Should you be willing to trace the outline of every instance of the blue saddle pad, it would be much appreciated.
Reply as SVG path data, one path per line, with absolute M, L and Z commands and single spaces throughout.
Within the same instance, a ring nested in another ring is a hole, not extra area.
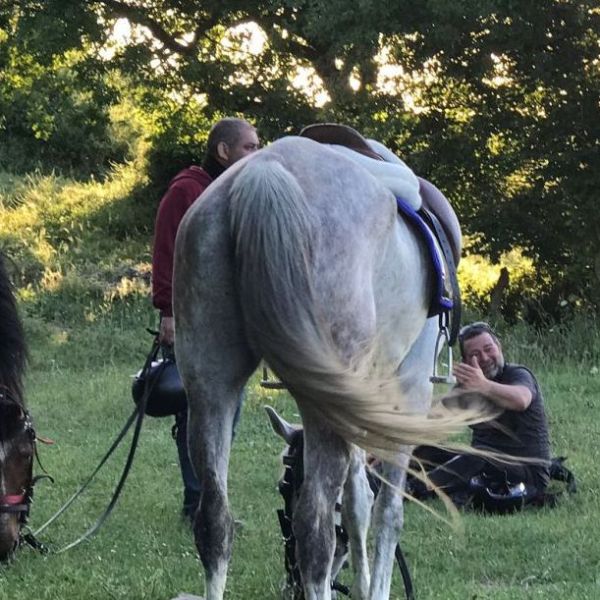
M 433 233 L 427 224 L 423 219 L 407 202 L 396 196 L 397 205 L 399 214 L 405 217 L 410 224 L 412 224 L 421 237 L 425 242 L 434 272 L 434 278 L 435 282 L 433 294 L 430 303 L 429 316 L 433 316 L 452 309 L 454 304 L 452 298 L 449 297 L 446 291 L 444 266 Z

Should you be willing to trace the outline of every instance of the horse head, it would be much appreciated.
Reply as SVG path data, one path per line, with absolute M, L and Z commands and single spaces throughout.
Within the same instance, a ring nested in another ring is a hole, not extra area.
M 303 428 L 299 425 L 294 425 L 289 423 L 282 417 L 271 406 L 265 406 L 271 425 L 275 433 L 281 437 L 285 442 L 286 446 L 282 454 L 282 459 L 285 469 L 282 477 L 279 482 L 279 489 L 286 502 L 286 508 L 291 515 L 302 483 L 304 471 L 303 466 Z
M 265 406 L 272 428 L 286 443 L 282 456 L 284 471 L 277 485 L 284 500 L 284 510 L 278 511 L 285 547 L 285 564 L 287 572 L 287 579 L 284 589 L 284 597 L 299 600 L 303 600 L 302 584 L 296 556 L 295 538 L 292 529 L 292 519 L 304 476 L 304 463 L 303 459 L 304 445 L 304 434 L 302 426 L 289 423 L 270 406 Z M 333 582 L 342 568 L 346 564 L 349 552 L 347 535 L 340 520 L 336 526 L 336 543 L 332 573 Z M 342 499 L 337 505 L 341 508 Z
M 21 526 L 26 522 L 29 508 L 29 499 L 32 482 L 35 436 L 28 413 L 18 402 L 0 393 L 0 561 L 5 561 L 10 558 L 19 543 Z

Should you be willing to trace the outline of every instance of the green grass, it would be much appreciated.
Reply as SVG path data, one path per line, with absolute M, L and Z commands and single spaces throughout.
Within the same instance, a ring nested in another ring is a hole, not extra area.
M 32 357 L 27 380 L 27 398 L 39 434 L 56 440 L 54 446 L 40 446 L 40 458 L 56 483 L 39 483 L 30 520 L 34 528 L 44 522 L 93 470 L 133 408 L 130 392 L 131 375 L 140 368 L 151 341 L 144 328 L 155 325 L 155 315 L 149 306 L 147 276 L 151 235 L 148 226 L 158 198 L 144 198 L 145 175 L 134 165 L 117 169 L 107 182 L 79 184 L 56 176 L 19 178 L 0 172 L 0 247 L 10 256 L 9 266 L 17 283 Z M 499 328 L 509 358 L 530 364 L 540 378 L 548 405 L 554 453 L 569 455 L 569 464 L 579 479 L 580 492 L 555 508 L 500 518 L 465 515 L 461 534 L 411 504 L 407 509 L 403 545 L 413 575 L 418 600 L 556 598 L 578 600 L 600 598 L 599 469 L 596 454 L 600 417 L 600 329 L 596 320 L 587 318 L 537 332 L 523 325 Z M 170 420 L 146 420 L 132 472 L 114 513 L 94 539 L 64 554 L 43 556 L 24 548 L 13 563 L 0 569 L 0 600 L 170 599 L 182 591 L 200 593 L 204 587 L 190 529 L 180 521 L 181 485 Z M 297 420 L 292 402 L 285 394 L 260 389 L 255 378 L 251 383 L 231 461 L 230 491 L 233 513 L 246 524 L 237 535 L 227 591 L 229 600 L 277 599 L 284 575 L 283 552 L 275 510 L 283 506 L 276 487 L 280 472 L 280 440 L 272 434 L 262 407 L 271 403 L 290 420 Z M 126 448 L 124 444 L 84 496 L 41 537 L 57 549 L 84 533 L 105 507 L 125 461 Z M 395 580 L 393 598 L 403 597 Z
M 507 517 L 486 517 L 470 514 L 463 516 L 464 532 L 457 532 L 416 507 L 408 505 L 403 542 L 419 599 L 526 599 L 531 598 L 594 599 L 600 597 L 599 492 L 599 470 L 594 452 L 599 435 L 600 378 L 578 363 L 538 367 L 548 405 L 555 453 L 566 453 L 579 481 L 580 493 L 566 499 L 554 510 L 545 509 Z M 168 599 L 183 591 L 200 593 L 203 585 L 190 530 L 180 519 L 181 487 L 174 443 L 170 437 L 170 420 L 146 419 L 134 467 L 115 512 L 94 539 L 64 554 L 43 556 L 24 548 L 12 564 L 0 570 L 0 599 Z M 31 519 L 34 527 L 51 515 L 95 467 L 132 409 L 129 377 L 139 368 L 150 341 L 142 326 L 152 319 L 150 311 L 134 312 L 130 321 L 116 315 L 65 334 L 43 336 L 44 324 L 27 319 L 27 329 L 32 341 L 32 363 L 27 386 L 29 403 L 39 433 L 55 440 L 54 446 L 40 446 L 41 461 L 57 481 L 39 483 Z M 284 576 L 282 550 L 275 510 L 282 505 L 276 487 L 280 471 L 280 441 L 271 432 L 262 405 L 272 404 L 291 420 L 297 420 L 293 404 L 285 394 L 261 389 L 256 378 L 251 383 L 233 453 L 231 468 L 231 501 L 234 514 L 245 523 L 236 540 L 227 593 L 229 599 L 280 598 L 279 587 Z M 83 498 L 41 537 L 58 549 L 88 528 L 107 503 L 125 460 L 126 447 L 118 451 Z M 403 597 L 397 581 L 393 598 Z

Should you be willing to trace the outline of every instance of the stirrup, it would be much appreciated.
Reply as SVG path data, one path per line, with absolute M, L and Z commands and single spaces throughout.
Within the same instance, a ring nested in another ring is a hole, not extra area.
M 268 368 L 266 364 L 267 363 L 263 363 L 262 372 L 262 378 L 260 382 L 261 387 L 268 389 L 286 389 L 285 384 L 276 378 L 270 377 Z
M 444 312 L 440 314 L 440 322 L 438 335 L 436 341 L 433 360 L 433 373 L 429 380 L 433 383 L 452 385 L 456 384 L 456 379 L 452 373 L 453 361 L 453 355 L 447 326 L 448 318 L 448 313 Z M 447 374 L 438 374 L 438 357 L 444 345 L 447 347 Z

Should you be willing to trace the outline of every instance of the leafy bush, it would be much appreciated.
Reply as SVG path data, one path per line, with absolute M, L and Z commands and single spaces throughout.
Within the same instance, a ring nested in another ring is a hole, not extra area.
M 156 115 L 156 122 L 150 138 L 150 145 L 147 162 L 148 172 L 148 178 L 157 197 L 157 203 L 172 177 L 176 175 L 180 170 L 192 164 L 200 164 L 204 157 L 207 137 L 212 123 L 205 115 L 204 106 L 196 99 L 192 97 L 186 102 L 168 100 L 155 100 L 159 105 L 155 107 Z
M 147 222 L 152 206 L 144 213 L 144 206 L 134 201 L 136 191 L 145 185 L 143 170 L 133 163 L 113 170 L 111 177 L 103 184 L 97 182 L 79 183 L 54 175 L 48 176 L 37 175 L 24 178 L 17 184 L 18 195 L 0 196 L 0 249 L 8 258 L 12 277 L 19 287 L 24 309 L 33 317 L 60 324 L 93 322 L 115 310 L 142 302 L 149 304 L 149 254 L 151 237 L 147 227 L 138 224 Z
M 25 173 L 37 170 L 44 173 L 59 172 L 84 179 L 91 175 L 103 177 L 114 162 L 123 162 L 128 156 L 128 146 L 113 135 L 109 112 L 98 91 L 77 89 L 74 71 L 65 66 L 51 71 L 40 72 L 30 76 L 20 78 L 21 86 L 6 88 L 0 85 L 0 112 L 4 115 L 0 124 L 0 168 L 17 173 Z M 95 85 L 106 87 L 99 80 Z
M 503 291 L 500 303 L 496 310 L 507 321 L 513 323 L 525 316 L 531 316 L 533 307 L 530 299 L 541 294 L 547 281 L 537 272 L 532 260 L 524 255 L 518 247 L 511 251 L 501 254 L 497 262 L 492 262 L 484 256 L 471 252 L 471 241 L 468 237 L 465 242 L 465 253 L 458 267 L 458 272 L 463 302 L 468 308 L 482 314 L 488 314 L 495 309 L 489 305 L 492 292 L 499 280 L 502 269 L 506 269 L 508 276 L 508 285 Z

